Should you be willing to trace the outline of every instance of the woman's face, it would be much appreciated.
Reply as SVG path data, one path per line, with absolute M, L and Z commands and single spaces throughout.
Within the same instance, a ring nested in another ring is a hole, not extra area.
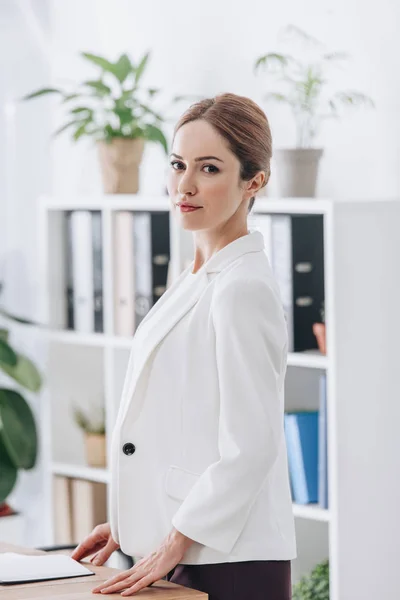
M 195 230 L 214 229 L 237 217 L 245 223 L 249 200 L 262 183 L 263 173 L 258 181 L 240 182 L 240 162 L 229 148 L 225 139 L 208 123 L 202 120 L 196 120 L 186 124 L 177 131 L 173 144 L 167 181 L 167 187 L 173 210 L 181 226 L 187 230 Z M 181 206 L 181 202 L 195 206 L 197 210 L 187 211 Z

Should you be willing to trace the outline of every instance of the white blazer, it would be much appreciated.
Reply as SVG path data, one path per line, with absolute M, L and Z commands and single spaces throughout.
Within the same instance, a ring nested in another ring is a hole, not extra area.
M 193 262 L 163 295 L 146 316 L 135 333 L 117 418 L 113 433 L 111 459 L 111 532 L 125 554 L 137 557 L 145 556 L 157 548 L 173 527 L 195 541 L 183 556 L 181 564 L 198 564 L 255 560 L 283 560 L 296 558 L 296 544 L 283 423 L 284 403 L 283 391 L 287 357 L 287 329 L 278 288 L 265 253 L 263 235 L 257 231 L 251 231 L 221 249 L 206 262 L 196 274 L 191 273 Z

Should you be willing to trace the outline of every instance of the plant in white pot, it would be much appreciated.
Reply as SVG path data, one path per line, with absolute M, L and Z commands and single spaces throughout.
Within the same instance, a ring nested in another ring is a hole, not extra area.
M 306 58 L 302 61 L 297 58 L 300 52 L 296 52 L 296 57 L 285 53 L 271 52 L 257 58 L 253 68 L 256 74 L 262 69 L 280 85 L 279 91 L 269 91 L 264 97 L 265 101 L 286 104 L 290 109 L 295 120 L 296 132 L 296 148 L 283 148 L 275 150 L 274 155 L 277 167 L 277 173 L 280 195 L 284 197 L 315 197 L 319 162 L 323 154 L 323 149 L 314 145 L 318 133 L 324 120 L 341 117 L 341 109 L 347 107 L 374 106 L 372 99 L 362 93 L 353 90 L 329 92 L 327 73 L 331 65 L 348 59 L 347 54 L 340 52 L 323 52 L 323 44 L 297 27 L 290 25 L 283 29 L 284 40 L 289 41 L 300 42 Z
M 83 431 L 86 451 L 86 460 L 88 465 L 93 467 L 102 468 L 106 467 L 106 447 L 105 424 L 104 409 L 102 409 L 100 417 L 91 410 L 91 416 L 88 416 L 87 412 L 76 406 L 73 408 L 73 414 L 75 422 L 82 431 Z
M 18 473 L 21 469 L 30 470 L 35 467 L 38 449 L 38 439 L 37 430 L 33 413 L 29 405 L 19 390 L 22 387 L 31 392 L 38 392 L 42 384 L 41 376 L 35 364 L 26 356 L 17 352 L 10 343 L 9 330 L 4 327 L 0 327 L 0 371 L 13 380 L 17 386 L 0 385 L 0 517 L 16 514 L 13 508 L 7 503 L 7 499 L 17 483 Z M 10 320 L 24 324 L 32 324 L 31 322 L 14 316 L 0 308 L 0 315 L 6 320 Z
M 138 63 L 134 65 L 126 54 L 122 54 L 115 63 L 101 56 L 88 53 L 81 53 L 82 57 L 97 67 L 100 71 L 96 79 L 84 81 L 70 89 L 52 88 L 43 88 L 23 97 L 22 100 L 29 100 L 50 94 L 58 95 L 67 113 L 67 122 L 55 132 L 55 136 L 66 130 L 72 130 L 72 139 L 76 141 L 87 135 L 94 139 L 98 147 L 104 189 L 105 193 L 137 193 L 139 186 L 139 167 L 143 154 L 145 142 L 149 141 L 159 143 L 167 154 L 167 142 L 161 127 L 164 118 L 153 109 L 154 98 L 160 90 L 142 87 L 141 82 L 150 55 L 148 51 Z

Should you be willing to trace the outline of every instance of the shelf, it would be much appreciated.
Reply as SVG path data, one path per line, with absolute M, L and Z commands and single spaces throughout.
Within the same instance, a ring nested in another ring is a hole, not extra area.
M 47 332 L 48 338 L 52 341 L 74 345 L 82 345 L 102 347 L 109 346 L 117 348 L 130 349 L 132 344 L 133 336 L 132 338 L 121 336 L 102 334 L 104 333 L 86 333 L 69 330 L 63 330 L 51 330 Z M 315 350 L 292 353 L 288 353 L 288 365 L 308 368 L 321 369 L 328 369 L 328 357 Z
M 317 521 L 330 522 L 330 510 L 321 508 L 317 505 L 312 504 L 306 505 L 301 505 L 293 503 L 293 512 L 295 517 L 307 519 Z
M 253 218 L 259 213 L 292 214 L 326 214 L 332 205 L 332 201 L 330 200 L 315 198 L 289 198 L 285 199 L 271 198 L 257 198 L 257 200 L 253 210 L 252 217 Z
M 104 346 L 108 344 L 110 337 L 102 333 L 87 333 L 70 330 L 55 329 L 47 331 L 47 337 L 52 341 L 69 344 L 95 346 Z
M 108 483 L 110 478 L 110 474 L 108 470 L 104 468 L 98 468 L 81 465 L 57 462 L 53 462 L 51 465 L 51 470 L 54 475 L 60 475 L 73 478 L 85 479 L 90 481 Z
M 288 357 L 287 360 L 288 366 L 302 367 L 306 368 L 323 369 L 328 369 L 329 361 L 327 356 L 322 354 L 316 350 L 311 350 L 309 351 L 288 353 Z
M 59 196 L 55 197 L 45 196 L 41 197 L 41 201 L 42 207 L 48 210 L 57 210 L 61 211 L 74 210 L 110 210 L 114 211 L 123 210 L 132 210 L 143 211 L 156 210 L 169 211 L 170 207 L 170 201 L 168 196 L 164 195 L 152 195 L 146 196 L 138 194 L 91 194 L 93 195 L 75 196 Z

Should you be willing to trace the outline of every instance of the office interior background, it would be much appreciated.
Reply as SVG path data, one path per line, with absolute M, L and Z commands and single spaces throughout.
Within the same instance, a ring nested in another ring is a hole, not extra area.
M 327 480 L 325 506 L 318 497 L 294 503 L 299 554 L 293 569 L 295 583 L 327 559 L 330 564 L 330 600 L 395 597 L 394 553 L 399 534 L 398 440 L 399 388 L 395 375 L 399 316 L 398 225 L 400 189 L 400 60 L 398 30 L 400 6 L 395 0 L 382 0 L 379 5 L 368 0 L 303 0 L 229 2 L 225 0 L 179 3 L 126 0 L 0 0 L 0 254 L 1 308 L 37 323 L 45 321 L 56 283 L 45 278 L 43 264 L 50 265 L 47 276 L 59 272 L 52 256 L 59 247 L 57 214 L 90 209 L 98 211 L 112 206 L 105 196 L 97 150 L 90 136 L 74 142 L 68 130 L 54 139 L 53 132 L 66 122 L 64 106 L 52 95 L 22 102 L 21 98 L 39 88 L 65 86 L 99 77 L 94 65 L 80 57 L 83 51 L 115 61 L 125 52 L 135 64 L 150 51 L 143 85 L 160 89 L 153 108 L 169 117 L 162 127 L 170 144 L 174 121 L 190 103 L 189 97 L 210 97 L 225 91 L 251 97 L 265 110 L 271 125 L 274 149 L 296 147 L 295 121 L 287 105 L 264 100 L 267 93 L 279 87 L 262 71 L 253 71 L 257 58 L 270 52 L 293 52 L 290 44 L 282 46 L 281 31 L 290 24 L 323 43 L 324 51 L 346 52 L 349 59 L 326 70 L 329 90 L 359 90 L 374 103 L 341 111 L 340 119 L 325 119 L 312 146 L 323 149 L 314 196 L 288 199 L 281 194 L 277 161 L 273 157 L 271 182 L 254 206 L 268 214 L 319 215 L 324 221 L 325 310 L 328 350 L 324 354 L 319 347 L 290 354 L 287 378 L 287 393 L 290 411 L 319 411 L 322 380 L 327 387 Z M 11 345 L 34 360 L 44 379 L 40 392 L 23 391 L 37 422 L 40 452 L 34 469 L 20 471 L 7 503 L 20 515 L 14 529 L 0 516 L 0 538 L 37 548 L 63 542 L 55 536 L 55 497 L 67 480 L 91 481 L 107 489 L 108 469 L 88 466 L 83 432 L 72 416 L 72 404 L 96 409 L 118 397 L 130 347 L 104 332 L 54 338 L 48 330 L 3 319 L 1 326 L 10 330 Z M 140 169 L 138 196 L 113 196 L 115 210 L 159 211 L 165 198 L 166 156 L 160 143 L 146 141 Z M 175 230 L 169 239 L 178 255 L 171 271 L 173 277 L 190 257 L 190 241 Z M 105 418 L 109 434 L 116 409 L 115 402 Z M 65 541 L 77 542 L 65 531 L 73 525 L 64 524 Z M 104 310 L 104 317 L 109 324 L 114 318 Z M 1 385 L 12 385 L 4 373 Z M 59 476 L 59 487 L 54 491 L 54 477 Z M 177 102 L 170 101 L 177 96 L 188 96 Z M 263 226 L 254 216 L 254 226 Z

